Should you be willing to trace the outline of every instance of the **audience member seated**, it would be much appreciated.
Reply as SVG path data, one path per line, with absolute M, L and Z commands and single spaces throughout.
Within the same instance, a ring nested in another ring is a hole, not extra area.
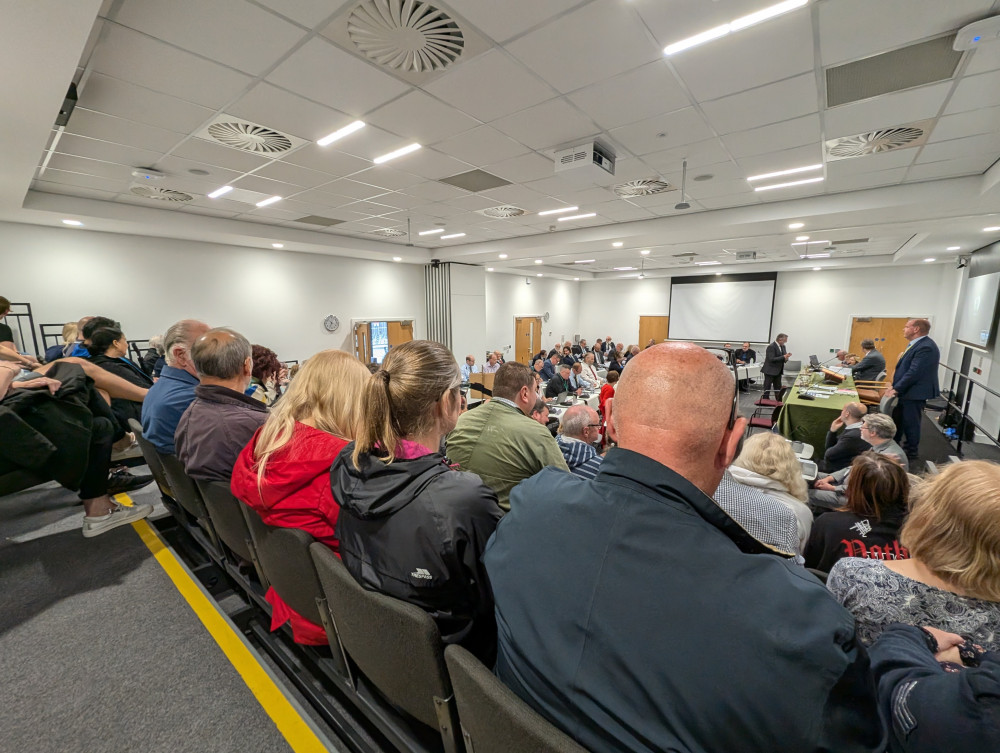
M 897 624 L 890 626 L 878 641 L 869 649 L 872 671 L 877 687 L 879 704 L 890 733 L 888 753 L 941 753 L 948 751 L 967 753 L 1000 750 L 1000 653 L 982 653 L 981 648 L 960 635 L 938 631 L 931 627 L 914 627 Z
M 470 380 L 471 374 L 476 373 L 478 370 L 475 365 L 475 356 L 470 354 L 465 357 L 465 363 L 461 368 L 462 381 L 467 382 Z
M 552 355 L 542 365 L 540 373 L 543 379 L 547 381 L 557 376 L 560 360 L 558 355 Z
M 827 588 L 855 616 L 859 639 L 870 644 L 893 622 L 929 626 L 966 636 L 991 651 L 1000 651 L 1000 579 L 996 565 L 1000 552 L 1000 466 L 984 461 L 967 461 L 950 465 L 923 485 L 900 534 L 900 542 L 908 552 L 910 559 L 841 559 L 831 570 Z
M 632 345 L 629 349 L 625 360 L 622 364 L 622 368 L 626 365 L 636 356 L 641 352 L 638 345 Z
M 794 559 L 797 563 L 802 564 L 801 549 L 798 534 L 798 525 L 794 514 L 787 506 L 758 489 L 736 481 L 732 474 L 730 465 L 713 494 L 713 499 L 720 508 L 753 538 L 770 549 L 770 553 Z
M 753 487 L 784 504 L 795 516 L 797 523 L 797 552 L 802 553 L 808 540 L 813 521 L 813 515 L 807 504 L 808 492 L 799 461 L 788 441 L 779 435 L 765 432 L 754 434 L 746 440 L 740 453 L 729 469 L 732 476 L 737 482 Z
M 91 353 L 91 362 L 133 384 L 148 391 L 153 385 L 153 381 L 140 367 L 128 358 L 129 344 L 122 330 L 116 327 L 104 327 L 91 332 L 89 349 Z M 111 408 L 121 424 L 127 431 L 129 418 L 141 421 L 143 402 L 113 398 L 111 402 Z
M 61 337 L 61 343 L 51 346 L 45 350 L 43 361 L 49 363 L 63 357 L 65 349 L 72 346 L 76 341 L 79 329 L 77 322 L 67 322 L 63 327 Z
M 175 433 L 175 450 L 189 476 L 197 480 L 229 482 L 238 455 L 268 418 L 268 408 L 260 401 L 245 394 L 251 378 L 252 364 L 252 347 L 244 336 L 228 328 L 217 328 L 209 331 L 195 341 L 191 349 L 191 359 L 201 382 L 195 387 L 195 398 L 182 415 Z
M 592 352 L 588 352 L 583 356 L 582 370 L 583 378 L 591 385 L 591 389 L 596 390 L 601 384 L 602 380 L 598 374 L 595 362 L 595 357 Z
M 624 367 L 622 350 L 616 350 L 611 352 L 608 358 L 607 369 L 609 371 L 617 371 L 621 373 Z
M 280 374 L 284 366 L 272 349 L 254 343 L 251 347 L 253 367 L 250 384 L 247 389 L 249 395 L 266 405 L 271 404 L 280 394 Z
M 910 485 L 906 471 L 889 457 L 871 452 L 867 452 L 855 458 L 850 470 L 845 508 L 820 515 L 815 521 L 804 553 L 806 566 L 828 572 L 835 562 L 845 557 L 854 557 L 876 559 L 906 559 L 909 555 L 898 539 L 899 530 L 906 516 Z
M 545 401 L 539 398 L 535 402 L 533 407 L 530 413 L 530 417 L 542 425 L 547 427 L 549 422 L 549 409 Z
M 572 367 L 577 361 L 572 352 L 571 348 L 568 344 L 562 348 L 562 356 L 560 364 Z
M 756 353 L 750 346 L 750 342 L 743 342 L 741 348 L 734 351 L 733 355 L 737 365 L 744 365 L 756 362 Z
M 580 394 L 581 388 L 574 387 L 571 381 L 571 367 L 565 364 L 559 364 L 559 374 L 547 382 L 544 395 L 548 399 L 554 398 L 563 393 Z
M 868 409 L 861 403 L 853 402 L 846 405 L 839 416 L 832 422 L 826 437 L 824 455 L 817 463 L 820 470 L 829 474 L 849 466 L 855 457 L 870 449 L 870 445 L 861 437 L 862 420 Z
M 554 354 L 555 355 L 561 358 L 562 354 L 562 344 L 558 342 L 547 352 L 547 357 L 551 358 Z
M 0 321 L 0 346 L 4 346 L 12 350 L 17 350 L 11 327 L 4 321 Z M 6 297 L 0 296 L 0 320 L 4 319 L 9 314 L 11 303 Z
M 596 383 L 592 383 L 584 374 L 583 369 L 583 363 L 577 362 L 571 367 L 570 378 L 570 385 L 573 390 L 589 391 L 596 388 Z
M 90 358 L 93 354 L 90 349 L 92 335 L 96 330 L 104 328 L 119 328 L 118 322 L 108 317 L 100 316 L 91 316 L 80 320 L 78 324 L 79 328 L 79 338 L 77 342 L 69 352 L 65 352 L 64 355 L 68 356 L 84 358 Z
M 490 353 L 487 358 L 487 363 L 483 365 L 482 370 L 483 374 L 495 374 L 501 366 L 501 363 L 498 357 L 495 353 Z
M 266 525 L 302 529 L 338 553 L 339 547 L 335 531 L 340 506 L 331 491 L 330 469 L 337 456 L 355 436 L 362 410 L 361 397 L 370 372 L 353 356 L 338 350 L 325 350 L 307 360 L 284 396 L 274 407 L 265 423 L 238 456 L 233 469 L 231 488 L 234 495 L 258 513 Z M 291 623 L 294 639 L 301 644 L 325 645 L 327 641 L 324 629 L 293 611 L 272 588 L 265 596 L 273 608 L 271 629 L 275 630 L 287 622 Z
M 141 420 L 144 437 L 162 454 L 174 454 L 174 435 L 181 416 L 195 398 L 195 388 L 198 384 L 197 372 L 190 356 L 190 350 L 194 342 L 209 330 L 209 326 L 203 322 L 188 319 L 177 322 L 168 329 L 164 336 L 164 343 L 166 364 L 162 370 L 160 379 L 150 388 L 143 405 Z
M 363 393 L 364 415 L 355 441 L 340 451 L 330 473 L 333 496 L 341 507 L 335 530 L 344 564 L 361 586 L 411 603 L 427 611 L 434 619 L 445 643 L 459 643 L 490 665 L 495 657 L 496 630 L 489 581 L 480 557 L 502 514 L 495 493 L 474 474 L 451 469 L 439 448 L 458 420 L 460 374 L 451 351 L 438 343 L 418 339 L 390 349 L 380 371 L 370 377 Z
M 514 361 L 503 365 L 495 376 L 493 399 L 460 417 L 455 428 L 447 437 L 447 456 L 463 470 L 475 473 L 496 492 L 500 506 L 508 510 L 510 490 L 521 481 L 549 465 L 566 472 L 568 468 L 555 440 L 547 430 L 531 419 L 530 414 L 536 400 L 534 375 L 528 367 Z
M 556 440 L 571 473 L 586 479 L 593 479 L 599 471 L 603 457 L 596 451 L 595 444 L 600 442 L 602 424 L 596 411 L 585 405 L 577 405 L 568 409 L 562 417 Z
M 893 440 L 896 430 L 896 424 L 889 415 L 874 413 L 863 416 L 860 438 L 869 444 L 872 452 L 889 456 L 896 460 L 904 469 L 908 471 L 908 460 L 903 449 Z M 850 465 L 826 476 L 815 480 L 809 494 L 809 506 L 817 516 L 828 510 L 840 508 L 846 503 L 846 492 Z
M 143 355 L 141 364 L 142 370 L 155 380 L 158 379 L 163 366 L 165 363 L 163 341 L 163 336 L 158 334 L 150 337 L 148 350 Z
M 861 344 L 864 354 L 858 362 L 850 367 L 855 381 L 876 381 L 880 375 L 886 370 L 886 363 L 884 355 L 875 349 L 875 345 L 873 339 L 863 339 Z
M 621 374 L 615 370 L 610 370 L 607 374 L 607 382 L 601 388 L 599 396 L 599 410 L 602 417 L 606 418 L 607 414 L 606 409 L 607 400 L 614 397 L 615 391 L 615 387 Z
M 853 621 L 817 579 L 753 539 L 710 500 L 743 435 L 746 420 L 734 417 L 732 373 L 709 352 L 689 343 L 667 343 L 640 353 L 622 376 L 610 409 L 610 430 L 619 447 L 611 449 L 593 481 L 545 469 L 512 490 L 511 510 L 498 526 L 484 556 L 496 603 L 498 638 L 497 676 L 519 697 L 589 751 L 681 751 L 800 753 L 804 751 L 882 751 L 884 740 L 865 654 L 854 639 Z
M 595 363 L 598 365 L 604 365 L 605 361 L 605 351 L 603 341 L 599 337 L 595 342 L 595 343 L 591 351 L 595 358 Z
M 114 501 L 109 494 L 109 476 L 116 421 L 108 405 L 78 364 L 63 362 L 54 363 L 49 376 L 39 376 L 26 380 L 14 381 L 20 368 L 8 362 L 0 362 L 0 433 L 4 440 L 0 445 L 0 473 L 23 469 L 54 480 L 70 490 L 78 490 L 84 509 L 83 536 L 89 538 L 146 517 L 153 509 L 148 505 L 125 506 Z M 120 483 L 115 493 L 137 489 L 151 482 L 153 476 L 128 476 L 128 483 Z

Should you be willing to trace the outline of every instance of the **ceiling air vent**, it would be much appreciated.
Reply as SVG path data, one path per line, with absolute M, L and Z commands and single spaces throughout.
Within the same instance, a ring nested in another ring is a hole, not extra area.
M 676 190 L 674 186 L 660 179 L 641 179 L 628 182 L 614 186 L 614 193 L 623 198 L 633 198 L 646 196 Z
M 398 229 L 386 228 L 371 231 L 371 234 L 389 238 L 405 237 L 407 233 Z
M 918 122 L 830 140 L 825 142 L 825 148 L 827 161 L 832 161 L 855 158 L 923 145 L 928 139 L 933 123 L 932 119 Z
M 511 185 L 511 182 L 479 169 L 473 170 L 439 179 L 440 182 L 474 193 L 495 188 Z
M 196 135 L 199 138 L 231 148 L 266 156 L 284 154 L 308 142 L 280 132 L 269 127 L 224 114 L 218 114 L 210 124 Z
M 170 202 L 187 202 L 192 201 L 194 197 L 190 194 L 176 190 L 153 186 L 140 184 L 131 186 L 130 191 L 131 194 L 144 198 Z
M 410 0 L 363 0 L 350 14 L 347 25 L 347 33 L 353 43 L 362 54 L 382 66 L 402 71 L 417 72 L 442 70 L 457 60 L 462 54 L 465 44 L 464 31 L 450 15 L 429 3 Z
M 830 241 L 831 246 L 855 245 L 868 243 L 870 239 L 868 238 L 856 238 L 852 239 L 843 239 Z
M 487 217 L 504 219 L 521 216 L 526 213 L 524 209 L 512 206 L 498 206 L 485 209 L 479 211 L 479 213 Z
M 309 215 L 293 220 L 299 223 L 316 225 L 324 227 L 329 227 L 343 223 L 344 220 L 337 219 L 314 215 Z
M 684 252 L 686 253 L 674 254 L 673 257 L 676 258 L 687 258 L 689 259 L 694 257 L 697 255 L 693 252 Z

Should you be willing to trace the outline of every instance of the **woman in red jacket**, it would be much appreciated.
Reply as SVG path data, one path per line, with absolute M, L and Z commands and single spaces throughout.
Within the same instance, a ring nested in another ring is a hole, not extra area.
M 362 391 L 370 372 L 354 357 L 340 350 L 327 350 L 316 354 L 306 362 L 284 396 L 274 407 L 268 419 L 239 455 L 233 470 L 231 487 L 234 495 L 257 512 L 267 525 L 302 529 L 337 552 L 339 548 L 334 530 L 340 507 L 331 494 L 330 467 L 340 451 L 353 439 L 360 417 Z M 296 642 L 324 646 L 328 640 L 322 627 L 307 620 L 293 610 L 271 589 L 265 596 L 273 608 L 271 630 L 290 620 Z

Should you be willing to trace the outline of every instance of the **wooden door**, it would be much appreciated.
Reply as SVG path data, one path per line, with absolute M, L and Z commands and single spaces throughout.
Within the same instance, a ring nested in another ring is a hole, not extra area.
M 856 354 L 859 358 L 864 354 L 860 344 L 863 339 L 872 339 L 877 350 L 882 353 L 886 360 L 887 380 L 891 381 L 896 363 L 899 357 L 906 348 L 908 343 L 903 336 L 902 331 L 905 324 L 911 317 L 854 317 L 852 323 L 849 352 Z
M 542 322 L 541 317 L 515 317 L 515 360 L 529 366 L 531 357 L 541 349 L 541 334 Z
M 362 363 L 366 364 L 370 363 L 372 354 L 371 348 L 370 329 L 368 322 L 356 323 L 354 329 L 354 343 L 355 355 Z
M 669 316 L 640 316 L 639 321 L 639 340 L 638 344 L 640 348 L 645 348 L 651 338 L 658 344 L 666 341 L 668 334 L 668 328 Z
M 413 321 L 387 321 L 387 328 L 388 342 L 390 348 L 413 340 Z

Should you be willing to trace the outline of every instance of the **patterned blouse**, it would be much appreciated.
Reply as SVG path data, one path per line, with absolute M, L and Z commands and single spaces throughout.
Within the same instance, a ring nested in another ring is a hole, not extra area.
M 989 652 L 1000 649 L 1000 603 L 966 597 L 912 580 L 890 569 L 877 560 L 858 558 L 844 558 L 835 563 L 830 572 L 827 585 L 837 600 L 855 616 L 859 638 L 866 644 L 874 642 L 888 625 L 897 622 L 915 626 L 929 626 L 971 638 Z

